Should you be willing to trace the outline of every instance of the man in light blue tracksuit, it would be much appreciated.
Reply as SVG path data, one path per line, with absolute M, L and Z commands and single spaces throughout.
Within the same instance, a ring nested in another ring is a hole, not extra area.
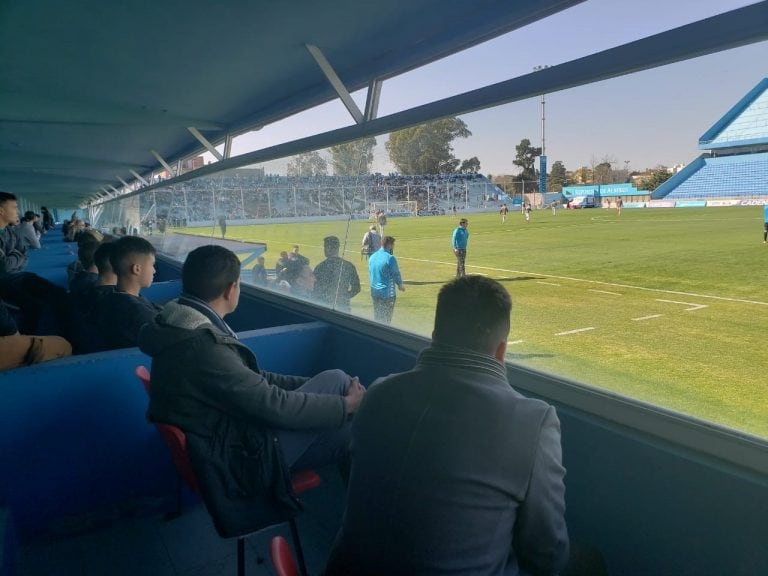
M 457 263 L 456 278 L 460 278 L 465 276 L 465 266 L 466 252 L 468 241 L 469 233 L 467 229 L 468 221 L 466 218 L 462 218 L 459 223 L 459 226 L 453 231 L 452 240 L 453 249 L 457 259 Z
M 393 314 L 396 297 L 395 287 L 401 291 L 405 290 L 399 269 L 397 261 L 393 254 L 395 238 L 386 235 L 382 240 L 382 247 L 369 257 L 369 275 L 374 311 L 374 317 L 376 321 L 389 324 Z

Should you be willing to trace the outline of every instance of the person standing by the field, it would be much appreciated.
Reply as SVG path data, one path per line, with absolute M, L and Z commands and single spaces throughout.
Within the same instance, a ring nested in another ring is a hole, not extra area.
M 505 202 L 500 209 L 501 220 L 502 224 L 504 224 L 506 220 L 507 215 L 509 211 L 509 209 Z
M 376 225 L 371 225 L 368 231 L 363 235 L 361 250 L 361 259 L 368 259 L 372 253 L 375 253 L 381 246 L 381 237 L 377 231 Z
M 457 261 L 456 278 L 460 278 L 465 276 L 465 264 L 469 233 L 467 229 L 468 221 L 466 218 L 462 218 L 459 223 L 459 225 L 454 230 L 452 236 L 452 245 Z
M 379 234 L 383 239 L 385 232 L 385 227 L 387 223 L 387 218 L 384 210 L 379 210 L 376 217 L 379 228 Z
M 393 254 L 395 238 L 386 235 L 382 240 L 382 247 L 369 258 L 369 277 L 374 310 L 374 319 L 379 322 L 390 324 L 393 313 L 396 297 L 395 287 L 401 291 L 405 290 L 397 261 Z
M 623 207 L 623 202 L 622 198 L 618 197 L 616 201 L 617 215 L 621 215 Z
M 764 208 L 764 226 L 763 239 L 764 237 L 763 243 L 768 243 L 768 205 L 764 205 L 763 210 Z
M 226 234 L 227 226 L 226 216 L 224 214 L 220 215 L 218 221 L 221 232 L 221 236 L 223 240 L 224 239 Z

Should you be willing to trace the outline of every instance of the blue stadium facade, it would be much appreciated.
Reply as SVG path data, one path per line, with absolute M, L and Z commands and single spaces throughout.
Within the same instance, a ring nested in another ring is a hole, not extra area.
M 706 151 L 653 192 L 652 198 L 679 201 L 697 201 L 735 203 L 751 202 L 763 203 L 768 202 L 768 78 L 764 78 L 708 130 L 699 138 L 699 148 Z

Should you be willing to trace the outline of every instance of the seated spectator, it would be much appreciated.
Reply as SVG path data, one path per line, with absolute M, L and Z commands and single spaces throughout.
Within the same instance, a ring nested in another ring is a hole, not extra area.
M 283 280 L 284 278 L 285 269 L 289 260 L 288 254 L 285 250 L 280 252 L 280 257 L 277 261 L 275 267 L 276 277 L 278 281 Z
M 41 245 L 40 244 L 38 232 L 35 228 L 34 223 L 36 217 L 35 213 L 31 211 L 26 211 L 19 227 L 19 235 L 23 243 L 26 250 L 40 249 Z
M 504 287 L 493 279 L 470 275 L 448 283 L 439 292 L 432 345 L 422 352 L 413 370 L 379 379 L 370 388 L 355 419 L 352 434 L 352 466 L 344 518 L 325 575 L 414 574 L 558 574 L 568 559 L 569 541 L 565 522 L 564 481 L 565 470 L 561 463 L 560 427 L 554 408 L 540 400 L 526 398 L 509 386 L 504 360 L 510 324 L 511 299 Z
M 35 335 L 52 334 L 61 335 L 66 325 L 66 291 L 43 278 L 23 270 L 26 265 L 26 250 L 10 225 L 18 220 L 18 210 L 16 197 L 11 193 L 0 192 L 0 298 L 21 309 L 22 314 L 21 333 Z
M 301 298 L 310 299 L 313 297 L 315 282 L 315 277 L 314 273 L 308 264 L 298 259 L 289 260 L 283 274 L 283 279 L 278 282 L 278 288 L 285 292 Z
M 25 269 L 28 261 L 28 250 L 22 238 L 19 228 L 17 224 L 18 218 L 12 222 L 6 221 L 1 230 L 0 228 L 0 248 L 6 256 L 4 269 L 6 273 L 11 274 L 21 272 Z
M 21 367 L 68 356 L 73 352 L 70 345 L 65 339 L 58 336 L 32 336 L 20 334 L 15 321 L 9 313 L 3 301 L 0 299 L 0 371 Z
M 149 420 L 174 424 L 185 432 L 190 460 L 200 484 L 206 505 L 220 534 L 225 537 L 247 533 L 293 514 L 299 505 L 291 496 L 289 472 L 336 462 L 346 471 L 348 436 L 348 417 L 356 411 L 365 391 L 358 381 L 339 370 L 325 371 L 312 378 L 282 375 L 263 371 L 252 351 L 238 341 L 237 336 L 223 319 L 237 308 L 240 294 L 240 261 L 234 253 L 221 246 L 208 245 L 197 248 L 188 254 L 182 270 L 182 297 L 165 305 L 162 313 L 141 331 L 140 349 L 152 357 L 152 384 L 148 414 Z
M 265 259 L 263 256 L 259 256 L 257 260 L 257 264 L 252 268 L 253 274 L 253 284 L 260 286 L 267 286 L 267 271 L 265 267 Z
M 361 291 L 359 276 L 353 264 L 339 256 L 340 246 L 339 238 L 335 236 L 329 236 L 324 239 L 324 251 L 326 259 L 315 267 L 314 273 L 315 277 L 314 296 L 317 301 L 328 306 L 345 311 L 350 311 L 350 300 Z
M 101 300 L 109 293 L 114 292 L 117 281 L 117 277 L 112 270 L 110 259 L 114 246 L 110 239 L 98 245 L 93 256 L 94 264 L 98 272 L 96 283 L 81 292 L 70 293 L 70 310 L 72 315 L 71 322 L 70 340 L 75 354 L 85 354 L 104 350 L 106 345 L 99 328 L 98 315 Z
M 113 243 L 110 263 L 117 278 L 115 290 L 106 294 L 98 302 L 97 314 L 99 330 L 104 340 L 106 350 L 137 346 L 140 327 L 151 321 L 163 308 L 140 296 L 140 289 L 151 286 L 155 272 L 155 248 L 145 239 L 133 236 L 125 236 Z
M 70 293 L 81 293 L 96 285 L 98 278 L 98 269 L 95 264 L 94 259 L 94 255 L 100 244 L 99 242 L 92 238 L 89 240 L 80 242 L 78 246 L 78 261 L 80 264 L 80 271 L 75 273 L 69 283 L 69 289 Z

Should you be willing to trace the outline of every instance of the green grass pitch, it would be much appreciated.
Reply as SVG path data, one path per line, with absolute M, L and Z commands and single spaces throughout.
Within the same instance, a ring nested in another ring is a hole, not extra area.
M 502 282 L 512 295 L 513 305 L 508 361 L 562 376 L 761 436 L 768 436 L 768 345 L 768 245 L 762 244 L 762 207 L 726 207 L 699 209 L 625 209 L 620 217 L 614 210 L 534 211 L 528 224 L 519 212 L 510 212 L 504 225 L 496 213 L 470 214 L 467 273 L 485 274 Z M 458 216 L 391 218 L 385 232 L 397 238 L 395 250 L 407 288 L 399 294 L 392 326 L 427 335 L 431 332 L 437 291 L 456 271 L 450 240 Z M 337 221 L 229 227 L 227 238 L 268 243 L 267 267 L 273 267 L 281 251 L 297 243 L 314 266 L 322 260 L 322 238 L 330 234 L 346 240 L 346 257 L 358 267 L 364 290 L 353 301 L 353 314 L 372 318 L 365 265 L 358 252 L 368 221 Z M 211 229 L 190 229 L 186 232 L 212 234 Z

